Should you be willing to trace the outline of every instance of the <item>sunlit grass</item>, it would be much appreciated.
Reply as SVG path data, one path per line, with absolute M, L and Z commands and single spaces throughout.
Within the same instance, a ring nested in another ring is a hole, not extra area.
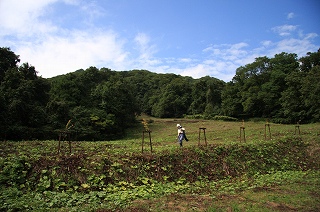
M 205 137 L 208 145 L 220 145 L 244 142 L 243 136 L 240 138 L 240 128 L 244 124 L 241 122 L 231 122 L 207 120 L 173 119 L 160 119 L 149 117 L 142 117 L 146 120 L 151 120 L 151 123 L 148 123 L 148 127 L 151 131 L 152 151 L 157 152 L 167 150 L 175 150 L 180 148 L 177 142 L 177 133 L 176 124 L 179 123 L 185 128 L 189 142 L 183 141 L 184 148 L 192 148 L 199 145 L 205 145 Z M 300 125 L 300 135 L 295 130 L 295 125 L 287 125 L 270 123 L 271 139 L 268 129 L 265 129 L 265 122 L 244 122 L 245 132 L 245 142 L 252 143 L 261 142 L 267 140 L 274 140 L 289 136 L 301 136 L 305 140 L 320 145 L 320 124 L 317 123 L 313 124 Z M 121 154 L 126 152 L 135 153 L 142 152 L 142 138 L 145 125 L 139 122 L 134 126 L 126 131 L 124 139 L 109 141 L 72 141 L 72 153 L 76 153 L 80 151 L 99 152 L 105 152 L 111 154 Z M 19 152 L 23 152 L 32 155 L 41 152 L 46 155 L 52 155 L 58 153 L 58 141 L 28 141 L 11 142 L 5 148 L 12 148 L 12 151 L 18 151 L 14 148 L 20 148 Z M 151 151 L 148 134 L 145 134 L 144 141 L 144 151 L 148 152 Z M 64 141 L 61 144 L 61 150 L 68 154 L 68 142 Z M 200 127 L 206 127 L 205 136 L 204 132 L 199 130 Z M 33 142 L 33 148 L 29 148 L 30 142 Z M 200 131 L 200 140 L 199 138 Z

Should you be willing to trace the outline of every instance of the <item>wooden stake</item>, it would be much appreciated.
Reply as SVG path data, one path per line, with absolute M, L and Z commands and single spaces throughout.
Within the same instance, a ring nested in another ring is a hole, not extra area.
M 150 148 L 152 154 L 152 146 L 151 135 L 151 131 L 149 129 L 148 134 L 149 134 Z
M 71 154 L 71 145 L 70 132 L 64 131 L 60 131 L 59 136 L 58 150 L 58 154 L 60 153 L 61 147 L 61 142 L 66 141 L 68 142 L 69 150 L 69 154 Z
M 198 146 L 200 146 L 201 132 L 201 130 L 203 130 L 205 143 L 205 146 L 207 146 L 206 134 L 205 133 L 206 128 L 199 128 L 199 135 Z
M 300 119 L 297 123 L 297 125 L 295 127 L 295 136 L 296 134 L 297 130 L 300 136 Z
M 245 127 L 240 127 L 240 143 L 242 141 L 242 137 L 243 137 L 244 142 L 246 142 L 245 131 Z M 242 136 L 242 132 L 243 132 L 243 136 Z
M 151 131 L 150 130 L 146 130 L 142 132 L 142 154 L 144 151 L 144 134 L 147 132 L 149 136 L 149 140 L 150 144 L 149 142 L 151 152 L 152 154 L 152 146 Z
M 242 140 L 242 133 L 243 131 L 243 136 L 244 142 L 246 142 L 245 133 L 244 120 L 242 120 L 242 126 L 240 128 L 240 143 Z
M 271 135 L 270 124 L 268 123 L 266 124 L 265 125 L 265 131 L 264 136 L 266 141 L 267 137 L 267 128 L 268 126 L 269 138 L 270 139 L 271 139 Z
M 297 130 L 299 135 L 300 135 L 300 129 L 299 125 L 296 125 L 295 128 L 295 133 L 294 134 L 296 135 Z

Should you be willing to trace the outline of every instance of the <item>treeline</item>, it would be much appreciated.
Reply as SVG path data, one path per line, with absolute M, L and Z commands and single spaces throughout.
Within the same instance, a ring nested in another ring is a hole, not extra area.
M 174 74 L 158 74 L 145 70 L 119 71 L 113 71 L 107 68 L 90 67 L 85 70 L 81 69 L 71 73 L 47 79 L 38 76 L 35 68 L 26 63 L 19 66 L 20 58 L 8 48 L 0 48 L 0 127 L 2 139 L 51 139 L 56 138 L 59 131 L 68 128 L 80 140 L 101 140 L 112 139 L 123 136 L 126 129 L 136 122 L 136 116 L 142 113 L 161 118 L 180 117 L 202 118 L 209 119 L 219 116 L 228 116 L 241 119 L 254 117 L 265 118 L 275 122 L 292 123 L 300 120 L 304 122 L 312 122 L 319 121 L 320 115 L 320 51 L 308 54 L 304 57 L 298 59 L 296 54 L 280 53 L 273 58 L 259 57 L 252 63 L 237 69 L 236 74 L 230 82 L 226 83 L 221 80 L 207 76 L 199 79 L 195 79 Z
M 316 52 L 312 53 L 308 52 L 306 56 L 298 59 L 296 54 L 290 54 L 286 53 L 276 54 L 273 58 L 263 57 L 256 58 L 254 62 L 238 68 L 231 82 L 227 83 L 222 93 L 222 113 L 230 116 L 259 117 L 269 118 L 274 122 L 285 123 L 308 122 L 316 122 L 320 121 L 320 49 Z

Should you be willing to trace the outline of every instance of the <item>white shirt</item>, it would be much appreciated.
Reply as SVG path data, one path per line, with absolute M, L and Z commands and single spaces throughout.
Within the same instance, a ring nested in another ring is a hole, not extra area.
M 184 132 L 182 131 L 185 131 L 185 128 L 179 128 L 178 131 L 178 135 Z

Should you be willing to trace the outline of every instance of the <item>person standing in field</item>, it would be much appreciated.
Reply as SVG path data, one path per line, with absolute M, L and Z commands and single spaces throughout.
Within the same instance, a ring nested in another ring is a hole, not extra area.
M 177 124 L 178 134 L 177 138 L 181 148 L 183 145 L 183 140 L 189 141 L 188 140 L 185 133 L 185 128 L 184 128 L 179 124 Z

